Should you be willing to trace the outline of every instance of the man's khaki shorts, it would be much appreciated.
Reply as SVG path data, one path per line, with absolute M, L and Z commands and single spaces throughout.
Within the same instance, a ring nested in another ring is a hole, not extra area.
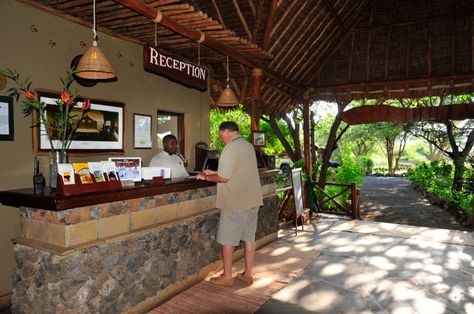
M 217 234 L 217 242 L 223 245 L 238 246 L 240 241 L 255 241 L 255 235 L 257 227 L 258 213 L 259 207 L 246 210 L 221 210 L 219 224 Z

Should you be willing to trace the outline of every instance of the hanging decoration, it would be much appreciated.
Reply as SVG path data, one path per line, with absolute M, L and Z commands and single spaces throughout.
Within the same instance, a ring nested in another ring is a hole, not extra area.
M 220 107 L 233 107 L 238 105 L 239 103 L 237 98 L 235 94 L 231 88 L 230 89 L 229 66 L 229 58 L 227 55 L 227 85 L 225 89 L 222 92 L 216 104 Z
M 98 46 L 98 38 L 96 30 L 96 4 L 95 0 L 93 0 L 93 29 L 94 37 L 92 46 L 86 50 L 84 54 L 81 58 L 78 65 L 75 73 L 78 77 L 91 80 L 108 80 L 116 78 L 116 75 L 110 63 L 107 59 L 102 51 Z

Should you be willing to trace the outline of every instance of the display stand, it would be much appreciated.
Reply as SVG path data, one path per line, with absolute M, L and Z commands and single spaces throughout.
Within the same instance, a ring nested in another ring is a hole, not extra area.
M 64 183 L 63 178 L 61 175 L 57 174 L 57 183 L 56 194 L 58 195 L 62 195 L 67 196 L 81 194 L 81 192 L 80 188 L 78 184 L 74 184 L 66 185 Z M 77 181 L 80 180 L 79 176 L 76 174 L 74 174 L 75 182 L 79 182 Z
M 159 176 L 155 176 L 150 180 L 143 180 L 144 184 L 149 185 L 156 185 L 165 184 L 165 179 L 163 177 Z
M 56 194 L 65 196 L 82 194 L 96 192 L 100 192 L 116 190 L 121 190 L 122 186 L 120 180 L 109 180 L 105 175 L 106 181 L 102 182 L 96 182 L 94 177 L 92 173 L 91 176 L 93 183 L 84 184 L 82 183 L 78 174 L 74 174 L 76 183 L 69 185 L 65 185 L 63 179 L 61 175 L 57 174 L 57 187 Z

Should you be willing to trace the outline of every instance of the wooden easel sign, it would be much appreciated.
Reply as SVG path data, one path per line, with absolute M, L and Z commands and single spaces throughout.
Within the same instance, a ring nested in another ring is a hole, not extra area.
M 303 194 L 301 174 L 302 170 L 301 168 L 296 168 L 298 169 L 292 169 L 291 177 L 292 181 L 293 191 L 293 196 L 295 204 L 295 219 L 294 217 L 295 230 L 296 236 L 297 234 L 297 227 L 298 217 L 302 217 L 302 222 L 301 227 L 302 225 L 302 230 L 304 230 L 304 219 L 302 215 L 305 210 L 303 202 Z

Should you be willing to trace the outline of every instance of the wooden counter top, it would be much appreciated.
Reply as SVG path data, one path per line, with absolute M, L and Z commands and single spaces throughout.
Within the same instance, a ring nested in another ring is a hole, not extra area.
M 22 207 L 20 206 L 57 211 L 73 208 L 125 200 L 183 191 L 211 186 L 215 186 L 215 183 L 206 181 L 197 180 L 193 178 L 168 179 L 164 184 L 152 185 L 141 183 L 136 183 L 134 187 L 126 187 L 121 190 L 91 193 L 69 196 L 58 196 L 47 187 L 43 195 L 35 195 L 32 188 L 21 189 L 5 191 L 0 191 L 0 202 L 4 205 L 15 207 Z

